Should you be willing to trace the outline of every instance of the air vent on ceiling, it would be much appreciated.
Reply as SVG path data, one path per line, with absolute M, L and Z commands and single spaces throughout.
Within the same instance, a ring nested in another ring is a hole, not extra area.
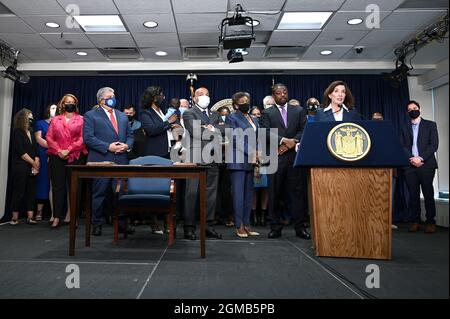
M 117 47 L 113 47 L 111 48 L 107 48 L 99 49 L 104 56 L 109 59 L 139 59 L 141 56 L 137 48 Z
M 299 58 L 303 55 L 307 48 L 306 47 L 298 46 L 272 46 L 267 49 L 265 57 L 270 58 Z
M 447 9 L 449 8 L 449 4 L 448 0 L 429 0 L 425 1 L 421 0 L 406 0 L 396 9 Z
M 220 57 L 219 47 L 185 47 L 184 50 L 184 57 L 187 59 L 216 59 Z

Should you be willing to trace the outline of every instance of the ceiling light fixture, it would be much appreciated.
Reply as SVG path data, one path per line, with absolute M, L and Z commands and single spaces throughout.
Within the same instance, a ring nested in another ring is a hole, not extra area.
M 320 30 L 329 19 L 333 12 L 285 12 L 283 15 L 278 27 L 279 30 Z
M 156 50 L 155 55 L 160 56 L 166 56 L 169 54 L 165 51 L 157 51 Z
M 334 52 L 331 50 L 324 50 L 320 52 L 320 54 L 325 56 L 330 55 Z
M 248 22 L 244 23 L 248 26 L 252 26 L 255 27 L 259 25 L 260 25 L 260 21 L 255 19 L 253 19 L 252 23 L 250 22 Z
M 59 28 L 60 26 L 60 25 L 54 22 L 46 22 L 45 25 L 50 28 Z
M 363 21 L 363 19 L 359 18 L 354 18 L 349 20 L 348 19 L 347 24 L 352 25 L 357 25 L 362 23 Z
M 80 51 L 76 52 L 77 55 L 82 56 L 87 56 L 88 54 L 88 53 L 83 51 Z
M 143 23 L 144 27 L 149 28 L 156 28 L 158 25 L 158 23 L 154 21 L 147 21 Z
M 83 29 L 86 32 L 125 32 L 127 31 L 121 19 L 118 15 L 87 15 L 83 16 L 74 16 L 74 18 L 77 22 Z

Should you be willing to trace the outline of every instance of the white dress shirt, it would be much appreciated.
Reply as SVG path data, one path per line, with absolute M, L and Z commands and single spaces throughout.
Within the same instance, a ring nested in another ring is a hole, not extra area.
M 337 112 L 333 112 L 333 114 L 335 121 L 343 121 L 343 115 L 344 109 L 347 113 L 349 111 L 347 107 L 343 104 L 342 103 L 342 108 Z M 331 104 L 323 110 L 326 112 L 333 109 Z

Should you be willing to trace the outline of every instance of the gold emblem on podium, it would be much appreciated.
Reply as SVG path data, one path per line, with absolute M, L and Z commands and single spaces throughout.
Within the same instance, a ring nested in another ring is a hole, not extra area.
M 369 135 L 363 127 L 353 123 L 342 123 L 332 128 L 327 137 L 327 145 L 330 152 L 334 157 L 344 161 L 357 161 L 362 159 L 369 153 L 371 146 L 371 140 Z

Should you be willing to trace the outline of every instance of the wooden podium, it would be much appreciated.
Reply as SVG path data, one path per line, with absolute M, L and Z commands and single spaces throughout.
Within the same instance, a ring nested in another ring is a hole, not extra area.
M 408 163 L 390 122 L 358 121 L 357 124 L 363 127 L 368 132 L 372 142 L 372 148 L 368 155 L 362 160 L 350 163 L 341 161 L 332 156 L 327 147 L 326 140 L 329 131 L 341 122 L 308 123 L 305 129 L 294 166 L 309 167 L 308 189 L 312 234 L 315 251 L 317 256 L 378 259 L 391 259 L 392 189 L 392 167 L 404 166 Z

